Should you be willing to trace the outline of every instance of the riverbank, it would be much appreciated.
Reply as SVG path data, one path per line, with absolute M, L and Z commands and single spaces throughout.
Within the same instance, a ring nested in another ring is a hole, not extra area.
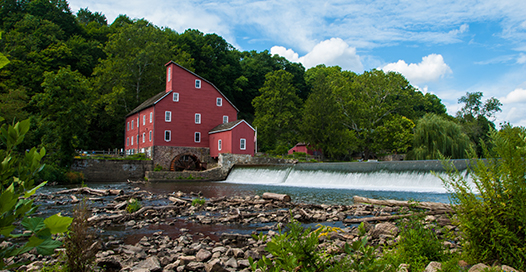
M 169 194 L 155 194 L 137 187 L 130 190 L 100 190 L 81 188 L 65 190 L 49 195 L 38 195 L 35 200 L 38 203 L 48 202 L 57 205 L 73 204 L 86 197 L 93 215 L 87 221 L 97 230 L 98 236 L 94 241 L 92 248 L 99 248 L 94 261 L 100 271 L 250 271 L 249 258 L 257 260 L 264 256 L 271 257 L 266 249 L 267 243 L 292 220 L 300 221 L 304 226 L 314 227 L 318 224 L 340 228 L 335 232 L 320 238 L 320 249 L 331 249 L 336 254 L 345 255 L 342 248 L 345 243 L 351 243 L 361 238 L 357 228 L 359 222 L 364 222 L 369 244 L 373 246 L 379 246 L 378 254 L 382 254 L 382 250 L 393 244 L 400 232 L 395 220 L 410 213 L 410 209 L 400 203 L 376 205 L 368 204 L 339 205 L 309 204 L 297 203 L 264 197 L 260 195 L 202 198 L 199 193 L 176 192 Z M 459 243 L 458 229 L 452 224 L 449 218 L 447 205 L 439 204 L 439 208 L 424 209 L 428 214 L 424 219 L 424 224 L 429 228 L 437 228 L 437 236 L 449 235 L 447 241 L 447 251 L 458 252 L 462 249 Z M 40 271 L 44 264 L 51 265 L 61 261 L 55 256 L 43 257 L 30 253 L 22 254 L 21 258 L 7 260 L 14 263 L 29 262 L 29 264 L 19 268 L 23 271 Z M 131 213 L 125 210 L 130 199 L 137 199 L 146 205 Z M 263 233 L 268 236 L 264 239 L 255 239 L 251 234 Z M 224 231 L 234 229 L 238 231 Z

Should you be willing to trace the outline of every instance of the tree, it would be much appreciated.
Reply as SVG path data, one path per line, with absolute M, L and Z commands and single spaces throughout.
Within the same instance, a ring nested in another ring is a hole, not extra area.
M 261 95 L 255 98 L 252 103 L 255 109 L 255 117 L 254 124 L 257 128 L 261 150 L 277 153 L 281 153 L 285 152 L 297 142 L 298 137 L 298 123 L 300 119 L 301 100 L 296 94 L 296 88 L 292 85 L 293 81 L 293 75 L 283 70 L 267 73 L 264 85 L 260 90 Z
M 496 113 L 501 111 L 500 107 L 503 106 L 498 99 L 493 97 L 489 99 L 483 104 L 481 100 L 483 96 L 483 92 L 477 92 L 471 93 L 467 92 L 466 95 L 461 97 L 458 101 L 460 103 L 465 103 L 461 110 L 457 112 L 457 119 L 462 126 L 464 131 L 476 146 L 476 151 L 481 157 L 483 150 L 481 141 L 488 143 L 488 134 L 490 131 L 495 129 L 495 123 L 489 119 L 493 119 Z
M 413 149 L 409 156 L 411 158 L 418 160 L 440 159 L 443 156 L 453 159 L 467 158 L 467 153 L 473 146 L 469 138 L 462 130 L 461 126 L 454 122 L 448 120 L 443 117 L 433 114 L 427 114 L 418 121 L 415 128 L 414 136 Z
M 54 152 L 52 156 L 58 161 L 60 166 L 68 168 L 73 160 L 76 148 L 82 147 L 82 143 L 86 140 L 88 126 L 90 118 L 90 109 L 88 99 L 91 93 L 91 89 L 88 80 L 77 71 L 73 71 L 69 68 L 62 68 L 57 72 L 48 72 L 44 74 L 45 79 L 43 83 L 44 92 L 33 97 L 33 101 L 39 109 L 42 119 L 40 125 L 40 129 L 46 132 L 42 141 L 47 146 Z
M 377 144 L 380 146 L 375 149 L 381 150 L 390 151 L 393 153 L 397 153 L 404 154 L 411 148 L 412 144 L 414 138 L 413 129 L 415 125 L 413 121 L 401 115 L 395 114 L 383 123 L 383 125 L 376 128 L 374 132 L 376 134 L 374 138 L 378 139 Z
M 302 138 L 315 149 L 321 149 L 324 156 L 335 159 L 351 154 L 355 149 L 356 137 L 354 131 L 350 130 L 345 126 L 344 121 L 345 121 L 341 106 L 338 104 L 337 97 L 334 93 L 332 87 L 331 82 L 330 71 L 335 72 L 339 71 L 339 66 L 328 70 L 323 66 L 319 66 L 314 70 L 309 69 L 307 74 L 308 78 L 308 82 L 313 88 L 305 104 L 303 114 L 303 120 L 300 128 L 302 133 Z

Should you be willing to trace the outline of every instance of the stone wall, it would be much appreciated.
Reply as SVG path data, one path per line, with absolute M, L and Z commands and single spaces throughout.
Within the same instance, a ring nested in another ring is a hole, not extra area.
M 181 147 L 159 146 L 155 146 L 153 153 L 153 160 L 155 164 L 162 166 L 164 170 L 169 170 L 171 162 L 177 155 L 182 154 L 189 153 L 193 154 L 197 156 L 201 162 L 204 162 L 212 166 L 216 163 L 210 156 L 209 148 L 191 147 Z
M 146 171 L 153 171 L 153 163 L 149 160 L 109 160 L 87 159 L 75 159 L 71 168 L 71 170 L 81 172 L 83 173 L 86 180 L 90 182 L 123 182 L 129 179 L 132 180 L 143 180 Z
M 217 167 L 216 168 L 210 169 L 203 171 L 182 171 L 178 172 L 172 171 L 147 171 L 145 174 L 145 179 L 151 182 L 168 181 L 218 181 L 226 179 L 224 173 L 221 168 Z

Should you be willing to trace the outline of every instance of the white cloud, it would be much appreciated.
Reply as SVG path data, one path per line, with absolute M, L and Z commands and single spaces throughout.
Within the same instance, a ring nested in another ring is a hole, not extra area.
M 438 54 L 430 54 L 430 55 L 423 57 L 421 62 L 417 64 L 414 63 L 408 64 L 403 60 L 399 60 L 398 62 L 394 63 L 390 63 L 379 69 L 386 71 L 391 71 L 398 72 L 405 76 L 412 84 L 417 84 L 426 82 L 435 81 L 447 74 L 452 73 L 451 69 L 444 61 L 442 55 Z
M 517 60 L 517 63 L 522 64 L 526 63 L 526 54 L 522 53 L 521 52 Z
M 504 97 L 499 99 L 502 103 L 526 103 L 526 89 L 518 88 L 509 93 Z
M 339 38 L 331 38 L 331 39 L 323 41 L 314 46 L 311 51 L 304 56 L 301 57 L 291 49 L 287 49 L 282 46 L 275 46 L 271 48 L 271 54 L 277 54 L 284 57 L 290 61 L 302 63 L 307 69 L 315 66 L 319 64 L 324 64 L 328 66 L 335 66 L 337 65 L 341 67 L 345 70 L 357 71 L 361 72 L 363 68 L 360 58 L 356 53 L 356 49 L 354 47 L 350 47 L 346 42 Z

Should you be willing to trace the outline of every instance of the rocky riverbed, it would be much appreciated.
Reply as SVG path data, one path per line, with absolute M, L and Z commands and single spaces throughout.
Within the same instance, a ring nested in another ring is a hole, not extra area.
M 44 203 L 59 210 L 61 206 L 70 207 L 83 198 L 87 199 L 92 215 L 88 220 L 98 234 L 91 247 L 98 248 L 95 262 L 98 270 L 105 271 L 251 271 L 249 267 L 249 257 L 256 260 L 264 256 L 271 257 L 265 249 L 266 243 L 293 218 L 307 226 L 319 224 L 339 227 L 341 231 L 320 239 L 322 246 L 336 246 L 339 254 L 346 254 L 339 249 L 346 243 L 350 243 L 359 239 L 357 225 L 364 221 L 370 243 L 382 247 L 393 242 L 399 232 L 394 220 L 404 217 L 410 210 L 402 202 L 346 205 L 319 205 L 295 203 L 285 197 L 273 194 L 254 195 L 243 197 L 227 197 L 202 199 L 199 193 L 176 192 L 169 194 L 155 194 L 136 188 L 129 190 L 100 190 L 85 188 L 78 188 L 54 193 L 37 195 L 35 203 Z M 438 206 L 422 206 L 428 212 L 424 222 L 430 226 L 440 226 L 455 234 L 458 230 L 451 222 L 448 215 L 451 211 L 447 205 L 438 203 Z M 20 271 L 40 271 L 44 263 L 51 264 L 61 261 L 55 256 L 37 256 L 33 251 L 7 261 L 12 263 L 25 262 L 30 264 L 20 267 Z M 144 205 L 138 210 L 131 213 L 125 210 L 131 198 L 138 200 Z M 456 251 L 460 250 L 457 237 L 445 242 L 449 250 Z M 256 240 L 251 234 L 262 233 L 267 234 L 267 240 Z

